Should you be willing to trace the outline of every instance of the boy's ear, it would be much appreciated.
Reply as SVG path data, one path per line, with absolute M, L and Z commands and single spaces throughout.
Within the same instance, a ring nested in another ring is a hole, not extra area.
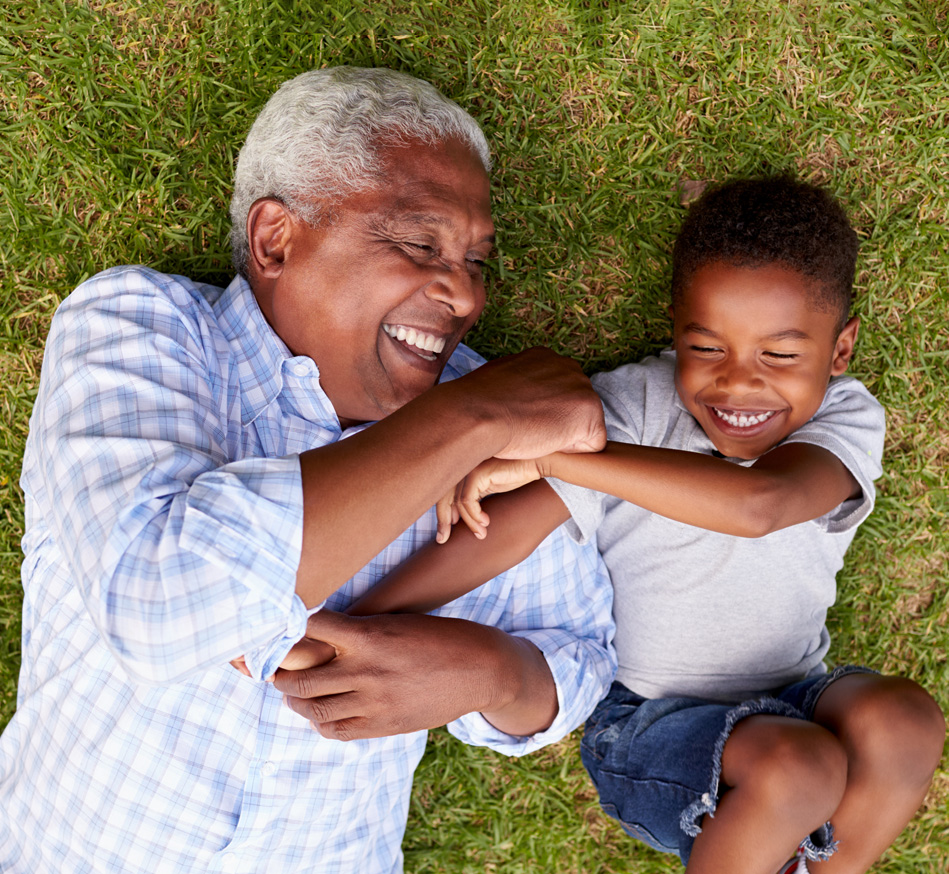
M 272 198 L 263 198 L 253 203 L 247 216 L 247 232 L 250 254 L 250 267 L 254 275 L 272 279 L 277 277 L 282 271 L 293 229 L 293 222 L 291 214 L 284 204 Z
M 835 343 L 831 369 L 831 375 L 836 376 L 843 374 L 846 370 L 852 357 L 859 330 L 860 322 L 859 317 L 853 317 L 848 321 L 840 332 Z
M 668 315 L 674 326 L 675 318 L 674 309 L 674 305 L 670 304 L 667 309 Z M 673 338 L 669 348 L 675 348 L 675 337 L 673 331 Z

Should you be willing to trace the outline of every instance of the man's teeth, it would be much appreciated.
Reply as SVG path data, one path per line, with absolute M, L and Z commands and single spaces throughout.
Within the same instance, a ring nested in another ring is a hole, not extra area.
M 442 352 L 445 346 L 446 340 L 410 327 L 399 325 L 382 324 L 383 329 L 387 335 L 414 347 L 421 352 L 433 353 L 432 357 Z
M 751 427 L 761 423 L 771 418 L 776 412 L 772 410 L 755 415 L 737 414 L 727 412 L 723 410 L 713 407 L 715 414 L 729 424 L 741 428 Z

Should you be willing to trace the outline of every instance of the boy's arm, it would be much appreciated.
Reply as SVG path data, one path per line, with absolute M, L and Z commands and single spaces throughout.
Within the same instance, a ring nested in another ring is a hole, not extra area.
M 747 467 L 699 453 L 610 442 L 603 452 L 574 456 L 558 453 L 548 457 L 549 465 L 541 464 L 546 475 L 610 494 L 667 517 L 702 528 L 738 536 L 756 537 L 825 515 L 845 500 L 860 494 L 860 488 L 852 474 L 832 452 L 812 444 L 794 443 L 775 448 Z
M 830 451 L 811 444 L 794 443 L 776 447 L 749 467 L 693 452 L 612 442 L 602 452 L 576 454 L 556 453 L 535 461 L 536 473 L 612 495 L 677 521 L 714 531 L 743 537 L 756 537 L 821 516 L 849 498 L 860 495 L 860 486 L 845 465 Z M 525 480 L 525 464 L 489 460 L 469 475 L 459 496 L 459 512 L 478 537 L 484 537 L 488 520 L 478 507 L 480 496 L 515 487 Z
M 461 529 L 445 544 L 430 543 L 417 551 L 349 607 L 346 613 L 359 616 L 398 612 L 424 613 L 443 605 L 470 591 L 527 558 L 547 536 L 570 517 L 562 501 L 545 481 L 537 481 L 510 493 L 489 498 L 484 502 L 494 521 L 494 532 L 489 544 L 483 543 L 467 529 Z
M 434 542 L 422 547 L 347 608 L 346 613 L 357 617 L 390 613 L 426 613 L 472 590 L 527 558 L 548 535 L 567 519 L 569 515 L 562 501 L 545 481 L 538 481 L 512 492 L 486 499 L 486 504 L 496 521 L 494 534 L 489 543 L 484 543 L 467 529 L 462 527 L 444 546 Z M 335 649 L 328 643 L 306 637 L 295 645 L 280 666 L 284 670 L 307 669 L 333 660 Z M 240 658 L 231 662 L 240 672 L 251 675 Z

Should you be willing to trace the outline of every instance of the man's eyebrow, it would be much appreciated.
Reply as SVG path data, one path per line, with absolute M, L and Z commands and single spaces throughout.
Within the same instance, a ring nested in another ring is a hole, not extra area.
M 395 210 L 382 217 L 383 226 L 408 225 L 423 227 L 438 227 L 453 229 L 456 225 L 451 219 L 443 215 L 436 213 L 403 212 Z M 493 231 L 478 242 L 486 242 L 494 245 L 497 237 Z

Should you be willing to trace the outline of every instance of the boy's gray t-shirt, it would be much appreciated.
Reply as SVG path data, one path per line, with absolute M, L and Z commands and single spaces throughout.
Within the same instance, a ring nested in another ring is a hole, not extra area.
M 835 376 L 815 417 L 783 441 L 814 443 L 836 454 L 862 487 L 862 497 L 847 501 L 825 516 L 754 539 L 721 534 L 674 521 L 608 495 L 554 480 L 549 480 L 572 514 L 568 529 L 581 542 L 595 536 L 613 580 L 619 681 L 645 698 L 688 696 L 735 702 L 824 671 L 823 659 L 830 645 L 824 618 L 836 595 L 835 578 L 857 527 L 873 509 L 875 478 L 879 477 L 885 424 L 883 408 L 857 379 Z M 715 446 L 681 402 L 674 387 L 675 353 L 670 351 L 593 377 L 593 383 L 604 403 L 609 440 L 712 454 Z

